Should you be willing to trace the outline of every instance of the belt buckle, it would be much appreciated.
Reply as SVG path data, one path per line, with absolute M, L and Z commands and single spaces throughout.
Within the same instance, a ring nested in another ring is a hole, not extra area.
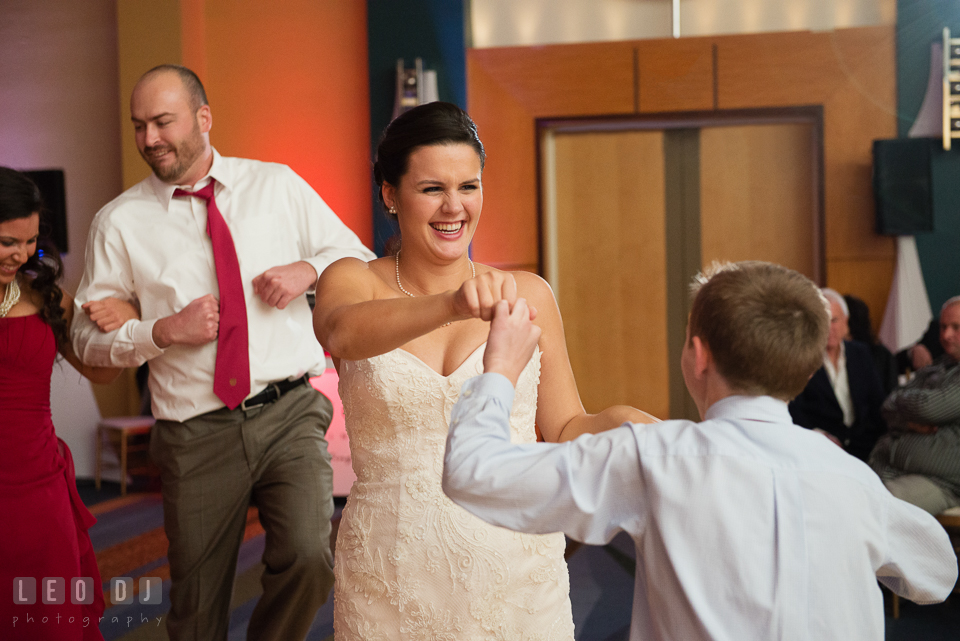
M 241 403 L 240 408 L 243 411 L 248 411 L 262 407 L 270 403 L 275 402 L 282 396 L 279 386 L 275 383 L 271 382 L 266 389 L 273 389 L 275 394 L 275 398 L 254 404 L 248 405 L 248 401 L 253 399 L 246 399 Z M 256 396 L 258 396 L 264 392 L 262 392 Z

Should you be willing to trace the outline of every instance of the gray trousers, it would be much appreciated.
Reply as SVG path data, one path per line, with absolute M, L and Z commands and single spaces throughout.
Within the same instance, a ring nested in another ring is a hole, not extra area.
M 152 431 L 150 451 L 161 472 L 165 530 L 170 543 L 168 555 L 172 582 L 167 630 L 171 641 L 225 641 L 239 549 L 245 527 L 248 505 L 255 505 L 266 534 L 262 579 L 263 593 L 252 614 L 247 639 L 255 641 L 304 639 L 320 606 L 327 600 L 333 583 L 330 537 L 332 513 L 332 469 L 324 435 L 332 417 L 331 401 L 308 385 L 291 390 L 276 402 L 247 412 L 225 408 L 181 422 L 158 420 Z

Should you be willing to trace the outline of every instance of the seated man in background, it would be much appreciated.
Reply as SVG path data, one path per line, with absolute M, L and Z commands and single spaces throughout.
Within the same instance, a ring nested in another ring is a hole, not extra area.
M 896 357 L 887 347 L 880 342 L 873 330 L 869 308 L 863 300 L 847 293 L 843 297 L 850 313 L 848 320 L 849 332 L 848 336 L 849 340 L 865 344 L 871 353 L 877 374 L 881 383 L 884 397 L 896 388 L 898 384 L 899 370 Z
M 851 455 L 866 461 L 877 440 L 887 430 L 879 411 L 885 395 L 869 347 L 858 342 L 843 340 L 848 332 L 849 310 L 843 297 L 832 289 L 824 288 L 822 292 L 830 306 L 831 314 L 830 329 L 822 364 L 799 395 L 789 405 L 789 410 L 795 424 L 824 433 Z
M 788 638 L 880 641 L 884 636 L 883 600 L 876 578 L 896 592 L 919 603 L 942 601 L 958 578 L 955 557 L 944 529 L 931 516 L 891 495 L 868 467 L 815 434 L 791 424 L 787 405 L 821 363 L 830 323 L 825 301 L 811 280 L 784 267 L 756 262 L 726 266 L 703 280 L 693 302 L 681 363 L 684 380 L 705 422 L 677 420 L 651 425 L 630 424 L 563 444 L 511 444 L 509 421 L 515 383 L 536 345 L 540 330 L 528 320 L 535 314 L 519 299 L 509 312 L 505 301 L 496 309 L 484 357 L 484 374 L 467 381 L 453 411 L 444 467 L 443 489 L 452 500 L 490 523 L 533 534 L 560 531 L 589 544 L 604 544 L 622 529 L 636 540 L 636 566 L 631 640 L 781 639 Z
M 930 364 L 945 353 L 939 339 L 939 331 L 940 327 L 938 318 L 933 318 L 930 322 L 928 328 L 918 342 L 910 347 L 901 351 L 896 354 L 900 373 L 916 372 Z
M 891 432 L 880 440 L 870 457 L 870 464 L 893 494 L 933 514 L 960 505 L 960 365 L 960 296 L 949 299 L 940 312 L 940 340 L 945 353 L 931 365 L 918 371 L 912 380 L 892 393 L 883 404 L 883 413 Z

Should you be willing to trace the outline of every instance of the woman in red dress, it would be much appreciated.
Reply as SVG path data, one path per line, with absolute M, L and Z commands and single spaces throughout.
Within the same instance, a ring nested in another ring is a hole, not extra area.
M 56 285 L 63 268 L 56 250 L 38 251 L 41 202 L 38 188 L 21 173 L 0 166 L 0 512 L 3 516 L 0 538 L 0 640 L 102 641 L 98 623 L 104 609 L 101 581 L 87 529 L 95 522 L 77 494 L 72 457 L 65 443 L 56 437 L 50 414 L 50 374 L 58 353 L 93 382 L 110 382 L 121 370 L 83 366 L 69 343 L 68 330 L 73 312 L 72 298 Z M 135 307 L 112 299 L 96 309 L 114 319 L 101 328 L 109 331 L 136 315 Z M 60 577 L 64 581 L 47 592 L 47 577 Z M 84 585 L 73 584 L 74 577 L 93 579 Z M 62 603 L 43 603 L 48 593 Z M 90 603 L 73 603 L 77 596 Z

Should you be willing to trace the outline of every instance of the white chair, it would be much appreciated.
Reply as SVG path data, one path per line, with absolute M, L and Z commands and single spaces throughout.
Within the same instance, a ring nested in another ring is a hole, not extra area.
M 121 496 L 125 496 L 128 474 L 151 474 L 156 471 L 150 463 L 148 453 L 150 432 L 155 422 L 155 418 L 148 416 L 133 416 L 131 417 L 117 417 L 102 419 L 98 424 L 96 456 L 95 487 L 99 490 L 101 486 L 101 477 L 103 468 L 104 440 L 119 452 L 119 467 Z M 136 457 L 134 466 L 130 467 L 131 453 Z

